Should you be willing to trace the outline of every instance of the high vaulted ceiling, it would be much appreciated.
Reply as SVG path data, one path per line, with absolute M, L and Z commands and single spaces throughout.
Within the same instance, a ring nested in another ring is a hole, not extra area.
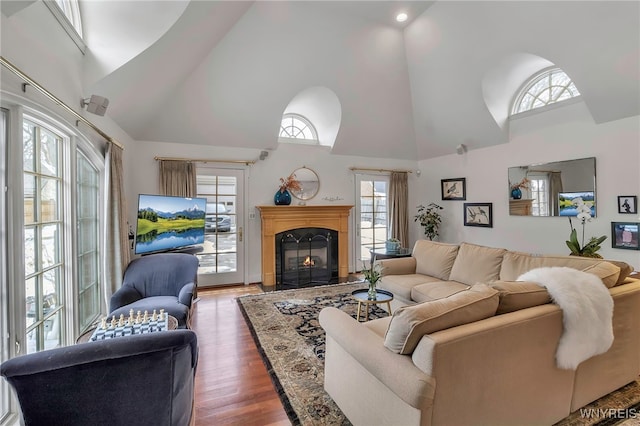
M 506 119 L 512 97 L 528 76 L 551 63 L 560 67 L 574 80 L 595 122 L 600 123 L 640 114 L 640 3 L 636 1 L 490 1 L 412 1 L 130 1 L 81 1 L 87 45 L 85 89 L 110 99 L 108 114 L 135 140 L 271 149 L 276 149 L 280 118 L 292 99 L 313 86 L 329 89 L 337 96 L 341 111 L 339 127 L 332 153 L 404 159 L 424 159 L 453 153 L 461 142 L 471 149 L 509 142 Z M 411 19 L 402 25 L 394 21 L 398 11 L 407 11 Z

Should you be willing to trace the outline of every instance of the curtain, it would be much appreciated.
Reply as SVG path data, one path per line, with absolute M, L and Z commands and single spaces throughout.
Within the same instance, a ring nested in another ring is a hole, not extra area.
M 399 239 L 403 248 L 408 246 L 408 172 L 391 172 L 390 179 L 389 197 L 390 225 L 390 237 Z
M 122 157 L 123 149 L 113 143 L 108 143 L 106 157 L 106 191 L 107 195 L 106 208 L 106 231 L 104 265 L 106 283 L 105 288 L 105 300 L 107 304 L 111 296 L 121 285 L 123 274 L 130 261 L 130 251 L 128 239 L 128 225 L 126 211 L 126 203 L 124 191 L 124 178 Z
M 563 188 L 561 176 L 561 172 L 549 172 L 549 200 L 550 216 L 559 216 L 559 205 L 558 194 L 563 191 Z
M 160 160 L 160 187 L 164 195 L 180 196 L 185 197 L 194 197 L 197 195 L 196 176 L 195 166 L 193 162 L 188 161 L 166 160 Z

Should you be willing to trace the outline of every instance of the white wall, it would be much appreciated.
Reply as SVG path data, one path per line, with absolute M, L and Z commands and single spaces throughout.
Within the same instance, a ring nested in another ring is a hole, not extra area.
M 254 206 L 261 205 L 273 205 L 273 198 L 279 187 L 280 177 L 286 177 L 297 168 L 305 166 L 316 171 L 320 180 L 319 193 L 312 199 L 307 201 L 306 205 L 328 204 L 355 205 L 355 173 L 348 168 L 354 167 L 415 170 L 418 163 L 411 161 L 378 159 L 363 157 L 332 155 L 328 147 L 323 147 L 304 145 L 280 144 L 276 150 L 270 151 L 266 159 L 246 168 L 245 209 L 243 221 L 247 244 L 247 261 L 246 282 L 261 282 L 261 249 L 260 238 L 261 234 L 260 213 Z M 261 150 L 212 147 L 175 143 L 137 142 L 124 154 L 135 157 L 126 175 L 129 218 L 131 224 L 135 224 L 137 195 L 141 193 L 159 193 L 158 165 L 154 156 L 200 159 L 233 160 L 257 160 Z M 350 271 L 354 270 L 354 250 L 355 244 L 353 228 L 355 219 L 352 209 L 350 220 Z M 409 178 L 409 193 L 413 192 L 417 179 L 415 173 L 410 173 Z M 220 162 L 221 167 L 246 167 L 227 165 Z M 255 215 L 255 219 L 249 219 L 251 212 Z M 293 204 L 299 201 L 294 198 Z
M 419 162 L 422 173 L 416 192 L 445 207 L 440 241 L 457 243 L 462 241 L 535 253 L 568 255 L 569 251 L 565 244 L 570 232 L 569 219 L 557 217 L 526 217 L 509 215 L 507 168 L 515 166 L 596 156 L 596 185 L 599 215 L 586 225 L 585 237 L 608 235 L 600 253 L 606 258 L 624 260 L 640 270 L 640 252 L 611 248 L 611 221 L 640 221 L 640 215 L 619 214 L 617 208 L 617 195 L 640 195 L 640 116 L 599 124 L 594 123 L 583 103 L 577 103 L 512 121 L 510 125 L 510 143 L 476 150 L 471 149 L 464 155 L 451 155 Z M 493 202 L 493 228 L 463 227 L 463 202 Z M 465 177 L 467 186 L 466 201 L 441 201 L 439 179 Z M 421 228 L 416 224 L 413 229 L 414 239 L 421 236 Z

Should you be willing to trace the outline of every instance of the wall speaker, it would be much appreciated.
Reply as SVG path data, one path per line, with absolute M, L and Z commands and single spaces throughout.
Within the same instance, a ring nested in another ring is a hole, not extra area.
M 261 151 L 259 158 L 261 160 L 265 160 L 268 156 L 269 155 L 268 151 Z
M 81 100 L 81 108 L 86 106 L 86 110 L 91 113 L 101 116 L 105 115 L 107 108 L 109 104 L 109 100 L 104 97 L 96 95 L 92 95 L 89 99 L 85 99 Z

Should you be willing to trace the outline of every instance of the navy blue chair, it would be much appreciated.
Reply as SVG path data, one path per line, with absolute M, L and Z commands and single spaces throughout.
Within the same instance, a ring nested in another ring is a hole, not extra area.
M 162 308 L 168 314 L 176 318 L 178 322 L 178 328 L 190 328 L 192 303 L 197 290 L 197 272 L 199 263 L 196 256 L 183 253 L 161 253 L 144 256 L 133 260 L 127 267 L 124 274 L 122 287 L 113 294 L 110 300 L 110 317 L 114 315 L 118 317 L 122 314 L 128 318 L 132 308 L 135 315 L 139 311 L 152 313 L 154 309 L 158 312 Z
M 188 426 L 193 418 L 195 373 L 198 359 L 197 336 L 192 330 L 174 330 L 122 337 L 78 344 L 15 357 L 0 364 L 0 372 L 14 390 L 20 405 L 25 426 L 31 426 L 142 425 L 155 426 L 159 425 Z

